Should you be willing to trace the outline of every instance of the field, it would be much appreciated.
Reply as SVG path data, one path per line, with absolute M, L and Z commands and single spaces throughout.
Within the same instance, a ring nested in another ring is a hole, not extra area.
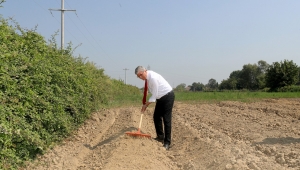
M 135 131 L 138 125 L 140 116 L 140 107 L 135 106 L 110 109 L 104 109 L 96 113 L 72 136 L 29 165 L 26 169 L 59 169 L 70 170 L 99 169 L 107 170 L 118 169 L 158 169 L 165 170 L 184 169 L 211 170 L 222 169 L 253 169 L 257 170 L 272 169 L 278 170 L 289 169 L 300 169 L 300 98 L 292 99 L 265 99 L 253 102 L 225 101 L 210 103 L 192 102 L 175 102 L 173 113 L 172 145 L 169 151 L 164 150 L 161 143 L 154 140 L 128 137 L 123 133 L 127 131 Z M 146 111 L 142 125 L 142 131 L 155 137 L 152 115 L 154 107 L 152 106 Z

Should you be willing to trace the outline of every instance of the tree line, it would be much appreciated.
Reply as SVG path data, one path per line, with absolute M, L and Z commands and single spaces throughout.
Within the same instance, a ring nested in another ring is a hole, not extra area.
M 271 64 L 269 64 L 265 61 L 261 60 L 256 63 L 252 64 L 245 64 L 241 70 L 236 70 L 230 73 L 229 78 L 222 80 L 220 85 L 216 80 L 212 78 L 205 84 L 199 82 L 195 82 L 187 86 L 183 83 L 179 84 L 175 89 L 175 91 L 205 91 L 228 90 L 247 90 L 256 91 L 260 90 L 269 91 L 280 91 L 280 89 L 290 87 L 300 90 L 300 67 L 296 66 L 298 65 L 292 61 L 286 60 L 278 62 L 274 62 Z

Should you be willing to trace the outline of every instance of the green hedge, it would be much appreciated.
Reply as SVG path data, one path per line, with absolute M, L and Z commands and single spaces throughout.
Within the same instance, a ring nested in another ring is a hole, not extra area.
M 124 95 L 129 94 L 141 95 L 138 88 L 125 85 L 104 75 L 104 70 L 97 68 L 92 62 L 87 62 L 81 58 L 73 58 L 70 47 L 63 51 L 56 48 L 56 42 L 47 43 L 44 38 L 33 30 L 28 30 L 22 29 L 16 22 L 13 26 L 9 25 L 8 21 L 1 18 L 0 25 L 0 117 L 0 169 L 14 169 L 21 165 L 24 161 L 35 158 L 36 155 L 45 151 L 50 147 L 67 136 L 90 116 L 92 112 L 111 103 L 120 94 Z

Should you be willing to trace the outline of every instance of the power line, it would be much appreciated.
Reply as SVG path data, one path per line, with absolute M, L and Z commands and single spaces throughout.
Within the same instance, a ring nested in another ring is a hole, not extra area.
M 92 34 L 88 29 L 81 19 L 80 20 L 80 16 L 78 15 L 76 10 L 74 10 L 75 14 L 76 14 L 77 18 L 80 22 L 82 25 L 90 35 L 92 38 L 96 43 L 98 47 L 99 48 L 100 47 L 102 51 L 107 55 L 105 56 L 109 56 L 106 52 L 101 46 Z M 97 47 L 94 45 L 95 43 L 92 43 L 88 38 L 83 32 L 76 24 L 69 15 L 66 15 L 75 26 L 80 32 L 84 37 L 91 45 L 93 48 L 97 49 Z M 69 31 L 69 29 L 64 28 L 68 33 L 69 34 L 76 40 L 80 43 L 82 43 L 72 34 L 73 33 Z M 53 14 L 51 10 L 53 10 L 54 9 L 49 9 L 51 14 L 55 20 L 59 23 L 61 23 L 58 20 Z M 45 10 L 49 11 L 40 5 L 40 4 L 35 1 L 37 0 L 33 0 L 41 9 Z M 71 6 L 67 1 L 63 1 L 67 4 L 67 6 L 71 8 Z M 61 9 L 56 9 L 56 11 L 61 11 Z M 59 0 L 56 1 L 59 3 Z
M 92 44 L 94 43 L 91 43 L 87 37 L 85 35 L 79 28 L 71 18 L 67 15 L 67 16 L 75 26 L 81 33 L 89 42 L 95 49 L 96 47 Z M 75 14 L 77 15 L 76 11 Z
M 33 1 L 42 9 L 48 11 L 48 10 L 43 7 L 38 3 L 34 0 Z M 51 11 L 50 12 L 51 14 L 58 23 L 60 22 L 58 21 L 57 18 L 54 17 Z
M 95 38 L 95 36 L 93 36 L 82 21 L 79 16 L 79 14 L 78 16 L 76 12 L 76 15 L 78 19 L 87 31 L 90 35 L 92 38 L 103 52 L 108 56 L 109 56 L 106 52 L 98 42 Z
M 41 9 L 47 11 L 48 13 L 49 10 L 45 8 L 38 3 L 34 0 L 33 0 Z M 79 42 L 81 42 L 68 30 L 70 29 L 65 29 L 73 38 Z M 50 12 L 52 16 L 56 21 L 58 23 L 60 23 L 60 21 L 53 15 L 51 11 Z
M 79 15 L 78 16 L 77 12 L 75 12 L 76 15 L 78 20 L 80 21 L 83 26 L 92 38 L 96 43 L 101 50 L 107 55 L 105 56 L 109 56 L 106 52 L 98 42 L 95 38 L 96 37 L 92 35 L 92 34 L 88 29 L 81 19 Z M 95 49 L 97 49 L 94 45 L 93 43 L 92 43 L 85 37 L 92 45 Z M 71 7 L 69 3 L 66 1 L 67 5 L 70 7 Z

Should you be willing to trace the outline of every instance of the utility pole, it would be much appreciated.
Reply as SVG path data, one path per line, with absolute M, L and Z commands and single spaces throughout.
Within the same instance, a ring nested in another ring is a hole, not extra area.
M 64 48 L 64 12 L 67 11 L 77 11 L 75 10 L 70 10 L 64 9 L 64 0 L 61 0 L 61 9 L 48 9 L 51 11 L 49 12 L 54 11 L 61 11 L 61 50 L 65 49 Z
M 124 68 L 126 69 L 122 69 L 125 70 L 125 85 L 126 83 L 126 71 L 130 69 Z

